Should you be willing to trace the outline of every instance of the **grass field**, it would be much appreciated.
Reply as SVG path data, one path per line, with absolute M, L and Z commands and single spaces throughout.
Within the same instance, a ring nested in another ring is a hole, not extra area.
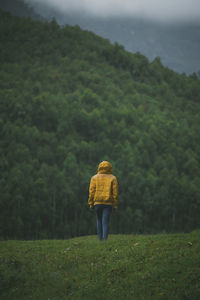
M 18 241 L 0 241 L 0 299 L 44 299 L 48 300 L 65 299 L 112 299 L 155 300 L 159 299 L 180 300 L 200 300 L 200 230 L 187 234 L 137 235 L 110 235 L 107 242 L 99 242 L 96 236 L 89 236 L 64 240 Z

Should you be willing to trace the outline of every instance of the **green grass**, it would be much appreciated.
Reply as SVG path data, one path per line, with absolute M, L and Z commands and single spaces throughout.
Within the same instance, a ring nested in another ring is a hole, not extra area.
M 108 242 L 98 242 L 96 235 L 65 240 L 21 241 L 6 241 L 0 242 L 0 299 L 44 299 L 48 300 L 63 299 L 131 299 L 138 300 L 159 299 L 200 300 L 200 230 L 188 234 L 138 235 L 110 235 Z

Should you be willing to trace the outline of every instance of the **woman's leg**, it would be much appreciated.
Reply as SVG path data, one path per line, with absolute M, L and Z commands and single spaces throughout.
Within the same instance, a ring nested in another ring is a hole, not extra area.
M 95 205 L 96 218 L 97 224 L 97 232 L 99 240 L 101 241 L 103 240 L 102 223 L 102 214 L 103 210 L 102 212 L 103 208 L 102 205 Z
M 109 225 L 109 221 L 112 210 L 112 206 L 110 205 L 105 205 L 103 209 L 102 216 L 102 225 L 103 229 L 102 227 L 103 232 L 102 239 L 105 240 L 108 238 Z

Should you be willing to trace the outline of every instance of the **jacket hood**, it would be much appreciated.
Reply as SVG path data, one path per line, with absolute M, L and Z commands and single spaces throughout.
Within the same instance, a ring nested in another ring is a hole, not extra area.
M 112 165 L 107 161 L 103 161 L 99 164 L 98 169 L 98 173 L 101 174 L 112 174 Z

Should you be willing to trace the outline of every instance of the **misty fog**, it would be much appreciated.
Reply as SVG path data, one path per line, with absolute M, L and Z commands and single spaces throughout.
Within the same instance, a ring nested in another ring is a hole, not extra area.
M 148 19 L 156 21 L 173 22 L 190 22 L 188 21 L 196 22 L 200 22 L 200 1 L 198 0 L 133 0 L 88 0 L 25 0 L 26 2 L 31 4 L 34 6 L 42 5 L 46 5 L 59 11 L 63 13 L 81 13 L 88 14 L 95 17 L 139 17 Z

